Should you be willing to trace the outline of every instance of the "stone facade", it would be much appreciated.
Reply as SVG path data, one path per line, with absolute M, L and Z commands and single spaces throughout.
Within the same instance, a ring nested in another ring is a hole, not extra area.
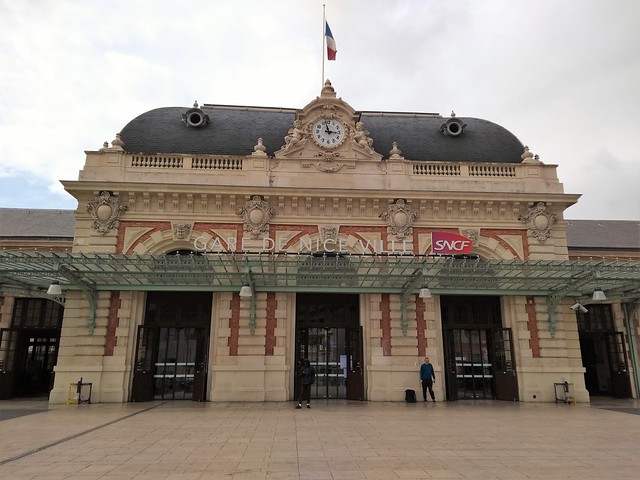
M 196 242 L 219 246 L 221 250 L 262 250 L 271 245 L 294 252 L 302 245 L 323 245 L 327 232 L 350 253 L 372 253 L 378 244 L 388 251 L 393 244 L 415 253 L 429 253 L 431 231 L 475 232 L 474 253 L 492 259 L 562 259 L 568 256 L 562 211 L 578 198 L 564 193 L 554 165 L 545 165 L 525 154 L 525 162 L 506 165 L 491 164 L 414 162 L 394 152 L 387 158 L 375 151 L 354 111 L 326 86 L 322 96 L 296 114 L 296 130 L 273 156 L 265 156 L 260 148 L 245 157 L 131 154 L 120 144 L 89 153 L 78 180 L 64 182 L 66 188 L 79 202 L 73 250 L 77 252 L 160 254 L 173 249 L 193 249 Z M 249 332 L 249 305 L 232 292 L 213 293 L 207 398 L 213 401 L 283 401 L 293 398 L 293 361 L 296 295 L 292 293 L 257 293 L 255 332 Z M 130 398 L 131 376 L 137 325 L 142 324 L 144 292 L 121 292 L 116 297 L 100 292 L 95 332 L 90 336 L 85 326 L 87 306 L 80 295 L 68 296 L 52 403 L 66 400 L 67 385 L 81 375 L 93 383 L 95 402 L 123 402 Z M 363 328 L 366 399 L 372 401 L 400 401 L 406 388 L 415 385 L 416 370 L 422 356 L 429 354 L 440 376 L 443 369 L 443 340 L 438 296 L 408 302 L 409 335 L 404 335 L 400 324 L 401 296 L 362 293 L 360 321 Z M 561 377 L 575 383 L 578 401 L 587 401 L 575 320 L 571 312 L 560 315 L 554 338 L 546 326 L 546 304 L 536 298 L 502 297 L 503 326 L 513 329 L 521 400 L 552 401 L 550 385 Z M 345 131 L 339 147 L 326 149 L 312 139 L 314 123 L 327 116 L 340 121 Z M 438 397 L 444 398 L 444 382 L 438 382 Z M 108 205 L 109 211 L 100 212 L 100 205 Z M 175 225 L 183 225 L 177 236 Z
M 319 97 L 298 112 L 282 147 L 269 156 L 262 138 L 256 138 L 254 151 L 245 155 L 129 153 L 126 140 L 118 136 L 112 145 L 88 153 L 78 181 L 63 181 L 66 190 L 78 200 L 73 252 L 86 253 L 161 255 L 174 250 L 241 251 L 329 251 L 337 249 L 353 255 L 391 252 L 432 253 L 431 234 L 435 231 L 459 234 L 473 240 L 473 254 L 489 259 L 568 260 L 564 210 L 576 202 L 579 195 L 566 194 L 557 177 L 556 165 L 546 165 L 523 147 L 522 157 L 511 163 L 467 161 L 416 161 L 401 155 L 402 144 L 377 145 L 356 112 L 327 84 Z M 215 292 L 212 299 L 205 396 L 210 401 L 286 401 L 294 398 L 296 292 L 255 292 L 255 325 L 251 325 L 250 303 L 234 292 Z M 95 330 L 87 329 L 88 302 L 81 292 L 68 292 L 51 403 L 67 401 L 68 385 L 82 379 L 93 384 L 93 402 L 130 402 L 139 325 L 144 325 L 146 292 L 142 290 L 98 291 Z M 364 399 L 370 401 L 401 401 L 407 388 L 417 387 L 417 370 L 425 354 L 431 357 L 439 380 L 445 378 L 445 352 L 440 294 L 427 299 L 412 295 L 407 304 L 408 332 L 403 331 L 401 295 L 364 292 L 359 295 L 359 320 L 363 338 Z M 587 402 L 576 319 L 569 299 L 562 300 L 557 310 L 555 333 L 550 330 L 545 298 L 530 296 L 504 296 L 500 298 L 502 326 L 511 330 L 520 401 L 554 401 L 553 383 L 563 380 L 573 383 L 577 401 Z M 339 130 L 335 145 L 325 146 L 322 141 L 333 141 L 331 130 L 322 131 L 323 120 L 330 117 Z M 436 382 L 436 397 L 446 398 L 446 381 Z M 207 125 L 184 123 L 184 128 L 216 125 L 216 118 L 207 116 Z M 472 128 L 466 126 L 462 135 L 473 135 Z

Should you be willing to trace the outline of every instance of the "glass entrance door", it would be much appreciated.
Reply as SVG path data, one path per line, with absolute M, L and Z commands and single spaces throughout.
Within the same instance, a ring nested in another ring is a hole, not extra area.
M 448 400 L 467 399 L 485 399 L 518 400 L 518 388 L 511 330 L 502 328 L 499 297 L 469 296 L 441 296 L 441 303 L 445 356 L 446 395 Z
M 197 328 L 179 328 L 169 327 L 159 329 L 159 338 L 158 353 L 154 367 L 154 399 L 161 400 L 192 399 L 197 355 Z
M 630 380 L 625 343 L 624 333 L 615 331 L 614 317 L 611 305 L 606 304 L 600 305 L 591 303 L 587 312 L 577 312 L 578 329 L 583 365 L 585 369 L 585 386 L 591 396 L 603 395 L 621 398 L 630 398 L 632 394 Z
M 360 362 L 361 352 L 359 339 L 360 335 L 360 328 L 308 328 L 298 330 L 298 368 L 306 358 L 316 370 L 316 382 L 312 385 L 311 394 L 312 398 L 339 399 L 347 399 L 362 400 L 362 374 Z
M 311 394 L 312 398 L 346 398 L 346 383 L 347 373 L 346 330 L 342 328 L 309 328 L 300 330 L 299 334 L 300 342 L 300 349 L 298 357 L 300 362 L 307 358 L 316 371 L 316 382 L 312 385 Z
M 510 329 L 454 329 L 445 331 L 445 351 L 446 359 L 445 364 L 447 379 L 447 396 L 449 400 L 466 399 L 491 399 L 515 401 L 519 399 L 517 379 L 513 351 L 512 333 Z
M 448 384 L 450 395 L 456 399 L 493 399 L 493 365 L 489 357 L 488 336 L 488 331 L 484 329 L 455 329 L 446 332 L 447 342 L 447 361 L 451 364 L 448 370 Z
M 515 356 L 513 350 L 513 346 L 512 333 L 511 329 L 497 329 L 492 331 L 493 341 L 493 357 L 495 381 L 495 393 L 496 399 L 500 400 L 515 401 L 519 400 L 518 385 L 515 367 Z
M 630 379 L 627 364 L 624 336 L 622 332 L 613 332 L 604 335 L 607 347 L 607 351 L 611 380 L 611 388 L 612 396 L 616 398 L 631 398 Z
M 296 333 L 296 375 L 294 386 L 296 395 L 300 387 L 297 373 L 303 361 L 307 359 L 316 370 L 316 380 L 311 389 L 311 398 L 322 399 L 343 399 L 364 400 L 364 388 L 362 364 L 362 336 L 361 329 L 358 325 L 359 319 L 358 296 L 354 295 L 328 294 L 297 294 Z
M 211 304 L 211 293 L 149 292 L 147 302 L 145 324 L 138 328 L 138 333 L 131 400 L 136 401 L 165 400 L 185 400 L 204 401 L 206 396 L 207 371 L 206 372 Z
M 206 362 L 206 344 L 208 336 L 208 329 L 192 327 L 144 327 L 139 327 L 137 355 L 132 394 L 132 401 L 167 400 L 191 400 L 200 401 L 204 400 L 204 385 L 206 381 L 204 366 Z
M 53 369 L 57 358 L 59 338 L 59 331 L 51 330 L 22 330 L 18 344 L 18 352 L 16 378 L 14 391 L 16 396 L 34 396 L 47 395 L 51 387 Z
M 10 328 L 0 330 L 0 398 L 48 396 L 53 384 L 54 367 L 57 361 L 58 349 L 64 307 L 50 300 L 35 298 L 16 298 Z

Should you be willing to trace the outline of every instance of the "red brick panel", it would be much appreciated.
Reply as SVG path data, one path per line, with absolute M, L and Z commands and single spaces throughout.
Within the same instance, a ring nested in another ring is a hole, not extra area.
M 231 312 L 230 325 L 230 336 L 228 340 L 229 350 L 229 356 L 238 356 L 239 333 L 240 323 L 240 300 L 239 293 L 233 293 L 233 295 L 230 304 Z
M 416 319 L 417 340 L 418 346 L 418 355 L 422 357 L 426 355 L 426 349 L 428 346 L 426 336 L 425 304 L 424 300 L 416 295 L 415 303 Z
M 526 307 L 528 318 L 527 326 L 530 333 L 530 338 L 529 342 L 533 357 L 536 358 L 540 358 L 540 351 L 538 329 L 537 325 L 536 316 L 535 299 L 531 296 L 527 296 L 527 303 Z
M 270 356 L 274 354 L 274 348 L 276 343 L 275 330 L 277 323 L 276 314 L 277 302 L 276 297 L 274 292 L 269 292 L 267 295 L 266 329 L 265 350 L 265 354 Z
M 115 347 L 117 344 L 116 330 L 119 324 L 118 311 L 121 305 L 120 292 L 118 291 L 112 291 L 111 293 L 108 312 L 107 327 L 106 329 L 105 356 L 113 356 Z
M 391 323 L 390 300 L 390 294 L 386 293 L 381 295 L 381 299 L 380 306 L 382 315 L 381 322 L 382 336 L 381 341 L 381 345 L 383 349 L 383 356 L 391 356 Z

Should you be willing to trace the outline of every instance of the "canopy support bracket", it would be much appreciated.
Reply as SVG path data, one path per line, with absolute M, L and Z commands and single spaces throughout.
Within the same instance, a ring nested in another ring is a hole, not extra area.
M 65 265 L 61 265 L 59 269 L 62 274 L 69 279 L 71 283 L 79 288 L 84 294 L 87 299 L 89 306 L 89 312 L 87 318 L 88 335 L 93 335 L 96 324 L 96 313 L 97 309 L 98 293 L 95 285 L 90 283 L 83 279 L 69 267 Z
M 250 334 L 253 335 L 255 334 L 256 324 L 256 299 L 257 293 L 255 290 L 255 284 L 252 273 L 251 269 L 248 269 L 246 274 L 247 282 L 251 289 L 252 293 L 251 297 L 249 298 L 250 302 L 249 323 Z
M 557 330 L 556 311 L 556 307 L 566 295 L 578 288 L 588 283 L 596 277 L 596 271 L 590 271 L 587 275 L 568 285 L 563 289 L 552 295 L 546 297 L 548 320 L 548 326 L 551 337 L 555 339 L 556 328 Z
M 416 269 L 412 275 L 411 279 L 404 285 L 401 295 L 401 328 L 404 337 L 408 334 L 408 325 L 407 310 L 409 298 L 414 290 L 422 283 L 424 277 L 421 269 Z

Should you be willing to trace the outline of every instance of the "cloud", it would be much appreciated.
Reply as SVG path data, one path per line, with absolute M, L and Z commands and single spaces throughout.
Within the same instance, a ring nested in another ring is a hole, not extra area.
M 64 209 L 73 209 L 77 208 L 77 201 L 63 189 L 62 185 L 57 181 L 51 181 L 44 178 L 23 173 L 15 173 L 7 177 L 0 176 L 0 205 L 4 208 L 41 208 Z
M 618 1 L 615 8 L 597 0 L 486 0 L 481 2 L 326 0 L 326 11 L 338 48 L 338 61 L 325 63 L 325 76 L 331 79 L 338 94 L 357 110 L 440 112 L 483 118 L 505 126 L 549 164 L 555 164 L 567 192 L 585 194 L 566 214 L 573 218 L 639 218 L 638 202 L 618 202 L 621 192 L 636 201 L 640 121 L 634 113 L 640 109 L 640 59 L 635 51 L 640 41 L 640 31 L 635 24 L 640 15 L 640 2 Z M 46 0 L 17 2 L 0 1 L 0 158 L 0 176 L 13 179 L 38 178 L 43 185 L 56 185 L 58 179 L 75 179 L 84 162 L 83 150 L 94 150 L 112 139 L 128 121 L 153 108 L 208 103 L 301 108 L 318 95 L 322 82 L 322 9 L 319 3 L 284 0 L 267 4 L 261 1 L 97 1 Z M 39 199 L 35 193 L 28 196 L 38 205 L 50 206 L 50 198 Z M 586 169 L 599 172 L 597 181 Z
M 606 149 L 602 149 L 584 159 L 582 170 L 576 184 L 580 191 L 587 192 L 578 204 L 567 211 L 567 218 L 615 219 L 624 220 L 637 220 L 640 213 L 640 189 L 638 189 L 638 181 L 640 177 L 640 162 L 634 161 L 626 161 L 617 157 L 610 151 Z M 608 192 L 600 196 L 599 192 Z

